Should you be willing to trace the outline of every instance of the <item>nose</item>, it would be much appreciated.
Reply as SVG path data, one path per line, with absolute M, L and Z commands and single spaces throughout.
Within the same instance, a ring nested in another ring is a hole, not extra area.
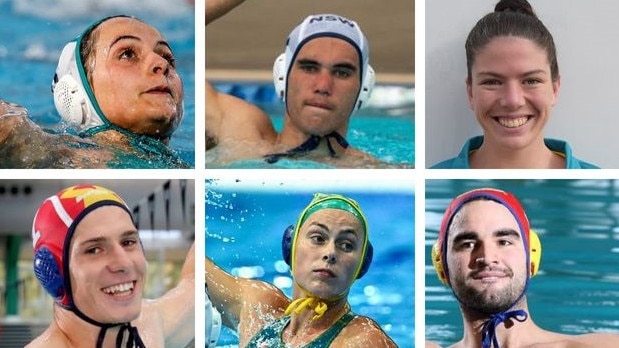
M 324 253 L 325 251 L 325 253 L 322 258 L 323 260 L 329 264 L 333 264 L 336 263 L 337 259 L 335 250 L 335 246 L 331 246 L 333 247 L 326 247 Z
M 109 255 L 110 260 L 108 264 L 108 269 L 112 272 L 117 273 L 115 272 L 120 272 L 124 273 L 128 272 L 133 262 L 131 256 L 128 251 L 120 246 L 115 246 L 111 248 Z
M 333 78 L 330 73 L 328 69 L 321 69 L 315 76 L 315 93 L 328 96 L 332 93 Z
M 149 69 L 155 74 L 160 74 L 160 73 L 167 76 L 169 72 L 170 68 L 170 64 L 167 59 L 166 59 L 160 55 L 154 52 L 153 51 L 150 55 L 150 59 L 151 61 L 149 65 Z
M 504 93 L 501 99 L 501 106 L 510 109 L 517 109 L 525 104 L 525 100 L 522 85 L 518 82 L 510 82 L 505 85 Z
M 477 251 L 472 255 L 472 259 L 477 267 L 484 266 L 491 264 L 496 262 L 496 251 L 495 247 L 488 243 L 484 243 L 479 245 Z

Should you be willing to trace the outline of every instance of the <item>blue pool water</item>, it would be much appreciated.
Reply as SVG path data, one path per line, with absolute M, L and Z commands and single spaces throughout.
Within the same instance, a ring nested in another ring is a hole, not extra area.
M 122 13 L 134 15 L 157 28 L 169 42 L 175 54 L 180 75 L 183 79 L 185 88 L 185 117 L 171 141 L 171 146 L 182 159 L 193 166 L 195 162 L 195 144 L 194 139 L 195 121 L 195 56 L 194 9 L 183 0 L 163 1 L 150 1 L 146 6 L 142 1 L 132 0 L 125 1 L 85 0 L 78 1 L 14 0 L 0 0 L 0 81 L 0 98 L 25 106 L 29 110 L 30 116 L 36 123 L 47 128 L 57 128 L 60 119 L 54 107 L 50 86 L 60 52 L 64 45 L 84 30 L 89 24 L 103 17 Z
M 237 274 L 240 267 L 249 267 L 257 278 L 273 283 L 277 277 L 279 285 L 283 278 L 290 281 L 290 274 L 281 257 L 281 239 L 284 229 L 295 221 L 298 215 L 311 199 L 313 192 L 325 192 L 315 187 L 322 187 L 316 182 L 308 181 L 300 188 L 293 188 L 285 183 L 271 188 L 257 186 L 251 189 L 236 187 L 235 183 L 222 185 L 220 181 L 207 181 L 206 204 L 206 255 L 227 271 Z M 400 347 L 413 347 L 414 334 L 414 228 L 412 187 L 386 192 L 363 192 L 349 187 L 338 191 L 357 200 L 363 209 L 369 222 L 370 239 L 374 246 L 374 259 L 368 273 L 354 284 L 349 295 L 349 302 L 356 313 L 372 317 L 393 338 Z M 220 346 L 238 346 L 238 340 L 230 330 L 226 329 L 219 341 Z M 291 287 L 281 287 L 287 295 L 291 297 Z
M 619 271 L 617 267 L 619 254 L 619 181 L 609 180 L 492 180 L 488 181 L 442 180 L 427 180 L 426 185 L 426 288 L 426 338 L 445 346 L 455 343 L 462 337 L 462 324 L 458 306 L 449 289 L 443 286 L 436 277 L 430 258 L 431 247 L 436 239 L 443 212 L 450 200 L 458 194 L 477 187 L 496 187 L 512 192 L 518 196 L 524 206 L 532 227 L 540 236 L 543 251 L 540 272 L 531 280 L 527 297 L 531 316 L 540 327 L 572 335 L 590 332 L 619 332 Z
M 413 86 L 377 86 L 374 91 L 373 98 L 377 97 L 378 101 L 370 100 L 369 107 L 354 114 L 350 122 L 347 139 L 351 146 L 370 154 L 383 162 L 395 165 L 402 165 L 410 167 L 414 165 L 415 153 L 414 137 L 415 131 Z M 215 82 L 214 85 L 219 91 L 239 97 L 258 106 L 270 115 L 276 130 L 281 131 L 283 125 L 284 105 L 278 98 L 271 83 L 235 83 Z M 229 168 L 271 168 L 275 167 L 292 168 L 325 168 L 324 164 L 311 161 L 281 161 L 274 165 L 267 165 L 261 160 L 249 160 L 231 164 Z M 390 94 L 397 97 L 386 98 Z

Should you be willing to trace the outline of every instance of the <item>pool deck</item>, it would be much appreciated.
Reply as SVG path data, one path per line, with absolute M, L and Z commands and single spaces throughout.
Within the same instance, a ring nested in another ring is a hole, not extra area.
M 359 24 L 370 42 L 370 62 L 377 74 L 377 83 L 414 83 L 414 2 L 410 0 L 391 0 L 387 3 L 380 0 L 324 0 L 302 1 L 262 0 L 258 1 L 247 1 L 223 17 L 212 23 L 206 29 L 206 78 L 216 80 L 239 80 L 266 81 L 272 79 L 272 69 L 274 58 L 283 51 L 285 40 L 290 31 L 308 15 L 314 13 L 336 13 L 354 20 Z

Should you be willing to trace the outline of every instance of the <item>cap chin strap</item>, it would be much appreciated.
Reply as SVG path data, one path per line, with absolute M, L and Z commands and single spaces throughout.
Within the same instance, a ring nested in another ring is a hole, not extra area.
M 113 323 L 111 324 L 101 323 L 87 316 L 82 312 L 73 304 L 70 308 L 70 310 L 83 320 L 95 326 L 100 327 L 99 335 L 97 339 L 96 348 L 102 348 L 106 333 L 109 328 L 121 326 L 116 338 L 116 348 L 122 348 L 122 342 L 126 331 L 129 332 L 126 348 L 146 348 L 139 334 L 137 327 L 132 326 L 130 322 L 122 323 Z
M 496 336 L 496 329 L 498 325 L 509 319 L 514 319 L 520 322 L 524 322 L 528 317 L 527 312 L 521 309 L 516 310 L 507 311 L 492 315 L 484 324 L 482 328 L 482 348 L 491 348 L 493 344 L 495 348 L 500 348 L 498 340 Z
M 293 158 L 300 157 L 314 150 L 319 146 L 322 139 L 326 139 L 329 151 L 331 157 L 336 157 L 336 152 L 329 140 L 331 138 L 335 139 L 340 146 L 344 148 L 348 148 L 349 144 L 344 137 L 335 131 L 334 131 L 324 136 L 311 135 L 305 142 L 298 146 L 285 152 L 266 155 L 264 158 L 267 163 L 275 163 L 282 158 Z
M 312 321 L 322 317 L 328 308 L 327 304 L 321 300 L 317 298 L 313 297 L 303 297 L 292 301 L 285 311 L 285 315 L 290 315 L 293 311 L 297 314 L 299 314 L 305 309 L 312 309 L 316 314 L 312 317 Z

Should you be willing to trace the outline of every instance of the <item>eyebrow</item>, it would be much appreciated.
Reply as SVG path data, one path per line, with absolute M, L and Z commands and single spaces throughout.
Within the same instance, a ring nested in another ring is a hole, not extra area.
M 546 70 L 542 69 L 536 69 L 534 70 L 528 71 L 520 75 L 520 76 L 525 77 L 538 74 L 542 74 L 547 75 L 548 73 Z M 491 71 L 481 71 L 474 75 L 479 76 L 483 76 L 500 77 L 500 78 L 504 77 L 504 75 Z
M 351 234 L 359 238 L 359 232 L 356 230 L 352 228 L 348 228 L 348 227 L 344 229 L 339 231 L 338 233 L 342 233 Z M 309 225 L 312 225 L 317 226 L 325 230 L 330 232 L 330 230 L 326 225 L 319 222 L 313 222 Z
M 111 238 L 107 237 L 99 236 L 101 237 L 96 237 L 89 239 L 83 241 L 78 244 L 80 245 L 84 245 L 100 243 L 110 239 Z M 139 237 L 139 234 L 137 230 L 129 230 L 127 231 L 126 231 L 121 234 L 121 238 L 124 238 L 136 236 Z
M 464 240 L 478 240 L 478 233 L 471 231 L 466 231 L 460 233 L 454 237 L 453 242 L 453 246 Z M 513 229 L 505 228 L 507 229 L 501 229 L 494 231 L 492 235 L 496 238 L 499 237 L 513 237 L 519 239 L 521 236 L 519 232 Z
M 335 68 L 343 68 L 348 69 L 354 72 L 357 71 L 357 67 L 354 65 L 349 63 L 343 62 L 342 63 L 338 63 L 333 65 L 332 67 Z M 323 65 L 319 62 L 315 60 L 306 58 L 296 60 L 297 64 L 304 65 L 317 65 L 321 66 Z
M 110 48 L 111 48 L 117 43 L 120 41 L 125 40 L 131 40 L 142 41 L 139 37 L 132 35 L 122 35 L 118 37 L 110 44 Z M 163 40 L 159 40 L 158 42 L 157 40 L 156 46 L 160 46 L 162 45 L 166 47 L 171 51 L 172 51 L 171 47 L 169 46 L 168 42 L 167 42 Z

